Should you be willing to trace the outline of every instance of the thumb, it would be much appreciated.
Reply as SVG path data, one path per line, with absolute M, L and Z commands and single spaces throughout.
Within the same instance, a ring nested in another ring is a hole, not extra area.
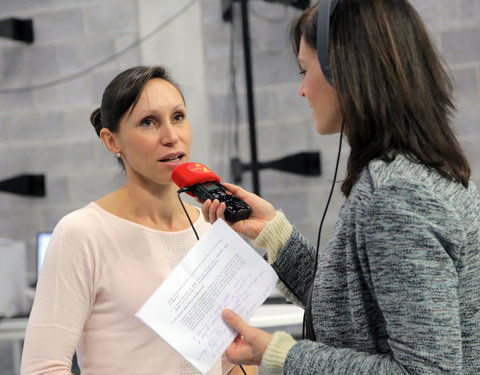
M 241 199 L 248 197 L 248 192 L 243 189 L 240 186 L 229 183 L 224 183 L 222 182 L 223 185 L 234 194 L 238 196 Z
M 250 326 L 242 319 L 242 317 L 231 310 L 227 309 L 222 312 L 222 317 L 225 322 L 231 327 L 241 334 L 247 330 Z

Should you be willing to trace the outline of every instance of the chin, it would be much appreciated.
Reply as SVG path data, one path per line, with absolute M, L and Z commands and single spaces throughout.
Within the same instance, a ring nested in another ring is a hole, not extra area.
M 317 126 L 316 129 L 317 133 L 321 135 L 329 135 L 337 133 L 339 131 L 330 128 Z
M 328 124 L 321 124 L 317 123 L 316 126 L 316 130 L 318 134 L 323 135 L 331 135 L 339 133 L 341 130 L 341 126 L 334 125 Z

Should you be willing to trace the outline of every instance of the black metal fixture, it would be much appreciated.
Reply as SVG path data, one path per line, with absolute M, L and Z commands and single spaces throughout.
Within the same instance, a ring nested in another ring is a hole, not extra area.
M 319 152 L 305 152 L 292 155 L 276 160 L 268 162 L 259 162 L 257 158 L 257 149 L 253 84 L 253 80 L 248 9 L 248 0 L 222 0 L 222 14 L 224 21 L 232 21 L 233 1 L 240 1 L 242 28 L 242 34 L 244 58 L 247 99 L 248 123 L 249 130 L 251 163 L 247 164 L 243 163 L 237 158 L 231 159 L 231 169 L 233 181 L 237 183 L 241 181 L 241 176 L 244 171 L 250 171 L 252 174 L 252 186 L 255 194 L 260 195 L 259 172 L 261 169 L 268 168 L 305 175 L 315 175 L 317 176 L 321 174 L 320 163 L 320 156 Z M 281 3 L 299 8 L 304 9 L 310 4 L 309 0 L 267 0 L 265 1 Z
M 0 37 L 4 37 L 10 39 L 30 44 L 34 42 L 33 22 L 32 19 L 25 19 L 10 18 L 6 19 L 0 20 Z
M 302 152 L 291 155 L 279 159 L 266 162 L 261 162 L 257 163 L 258 169 L 273 169 L 296 174 L 311 176 L 317 176 L 321 175 L 321 171 L 320 152 Z M 244 171 L 251 171 L 252 167 L 251 164 L 245 164 L 241 162 L 239 158 L 233 158 L 230 162 L 232 177 L 234 182 L 238 183 L 242 182 L 242 175 Z
M 22 174 L 0 181 L 0 191 L 21 195 L 27 196 L 40 197 L 46 197 L 45 184 L 45 177 L 43 174 L 39 175 L 27 174 Z

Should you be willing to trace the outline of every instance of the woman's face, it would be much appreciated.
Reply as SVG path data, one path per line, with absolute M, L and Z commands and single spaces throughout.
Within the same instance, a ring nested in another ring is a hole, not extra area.
M 173 168 L 189 160 L 192 134 L 190 125 L 187 119 L 185 104 L 179 91 L 170 83 L 162 79 L 154 78 L 147 82 L 132 112 L 128 111 L 121 117 L 119 131 L 114 136 L 118 148 L 125 166 L 129 180 L 144 180 L 159 184 L 171 184 L 170 174 Z
M 316 125 L 316 129 L 319 134 L 333 134 L 341 131 L 343 121 L 337 92 L 328 82 L 324 76 L 319 63 L 316 50 L 311 49 L 305 42 L 302 36 L 298 56 L 298 61 L 302 71 L 303 79 L 298 90 L 299 95 L 306 97 L 313 112 L 313 117 Z

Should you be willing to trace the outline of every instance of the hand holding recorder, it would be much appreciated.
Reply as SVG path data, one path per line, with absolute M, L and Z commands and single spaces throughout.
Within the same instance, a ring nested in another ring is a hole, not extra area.
M 253 193 L 250 193 L 235 185 L 226 183 L 220 184 L 221 179 L 217 175 L 204 165 L 200 163 L 190 162 L 176 167 L 172 172 L 172 180 L 181 188 L 188 188 L 187 194 L 196 197 L 202 204 L 202 211 L 206 221 L 213 223 L 219 218 L 226 220 L 232 227 L 235 231 L 252 239 L 256 238 L 264 227 L 266 223 L 274 218 L 276 213 L 274 207 L 268 202 Z

